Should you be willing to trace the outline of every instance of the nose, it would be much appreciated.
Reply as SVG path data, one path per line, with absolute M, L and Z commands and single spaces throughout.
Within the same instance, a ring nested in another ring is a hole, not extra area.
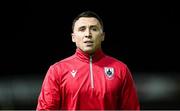
M 91 38 L 92 36 L 90 29 L 87 29 L 85 32 L 85 37 L 87 38 Z

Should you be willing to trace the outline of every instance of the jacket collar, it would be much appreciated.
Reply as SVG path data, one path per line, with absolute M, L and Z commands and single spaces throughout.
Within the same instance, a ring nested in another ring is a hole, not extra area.
M 82 51 L 81 49 L 77 48 L 75 54 L 75 56 L 79 59 L 84 62 L 89 62 L 90 60 L 90 56 L 92 56 L 92 62 L 97 62 L 98 61 L 105 56 L 105 55 L 102 50 L 102 49 L 97 50 L 93 55 L 90 55 Z

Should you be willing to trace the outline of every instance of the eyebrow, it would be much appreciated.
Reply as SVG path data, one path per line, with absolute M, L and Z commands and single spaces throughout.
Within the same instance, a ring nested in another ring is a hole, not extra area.
M 93 27 L 97 27 L 100 28 L 96 25 L 91 25 L 90 28 Z
M 91 25 L 90 28 L 95 27 L 97 27 L 100 28 L 96 25 Z M 81 26 L 78 28 L 83 28 L 87 26 L 85 26 Z

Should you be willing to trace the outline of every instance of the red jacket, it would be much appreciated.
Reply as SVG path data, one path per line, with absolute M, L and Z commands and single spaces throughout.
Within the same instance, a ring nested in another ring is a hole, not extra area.
M 50 67 L 43 82 L 42 88 L 38 100 L 37 110 L 59 109 L 64 110 L 79 110 L 84 109 L 84 110 L 88 109 L 89 110 L 93 109 L 98 110 L 123 109 L 129 110 L 127 109 L 139 110 L 140 108 L 135 86 L 130 72 L 127 66 L 123 63 L 111 57 L 106 55 L 100 50 L 96 51 L 94 55 L 90 56 L 84 53 L 79 49 L 77 49 L 75 54 L 72 56 L 56 63 Z

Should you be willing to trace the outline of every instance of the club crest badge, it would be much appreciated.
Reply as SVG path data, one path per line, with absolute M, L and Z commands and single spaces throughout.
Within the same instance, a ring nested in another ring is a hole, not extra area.
M 108 79 L 112 79 L 114 74 L 114 68 L 110 67 L 104 67 L 104 71 L 107 78 L 108 76 Z

